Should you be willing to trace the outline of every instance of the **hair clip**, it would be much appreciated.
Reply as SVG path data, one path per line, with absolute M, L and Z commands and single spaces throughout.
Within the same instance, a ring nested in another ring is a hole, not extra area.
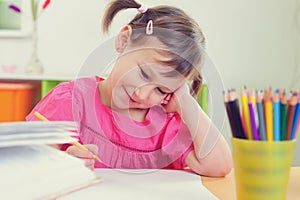
M 147 24 L 146 30 L 146 34 L 149 35 L 151 35 L 153 32 L 153 21 L 151 20 L 149 20 Z
M 144 13 L 148 10 L 148 7 L 145 5 L 141 5 L 137 10 L 141 13 L 143 14 Z

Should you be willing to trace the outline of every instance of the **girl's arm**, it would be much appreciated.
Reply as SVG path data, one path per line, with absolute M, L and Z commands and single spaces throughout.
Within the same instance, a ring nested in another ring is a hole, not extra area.
M 202 175 L 219 177 L 228 174 L 232 167 L 232 158 L 230 149 L 226 141 L 222 135 L 214 125 L 198 104 L 195 99 L 183 97 L 182 100 L 183 105 L 190 105 L 188 106 L 184 106 L 181 112 L 179 113 L 192 134 L 194 146 L 194 150 L 190 152 L 187 156 L 185 160 L 186 164 L 195 172 Z
M 201 108 L 195 99 L 189 94 L 189 88 L 185 85 L 177 91 L 166 107 L 167 111 L 175 109 L 177 113 L 179 113 L 182 119 L 189 129 L 191 134 L 193 138 L 194 150 L 190 152 L 187 156 L 185 160 L 186 164 L 195 172 L 202 175 L 209 176 L 213 176 L 217 177 L 224 176 L 231 170 L 232 166 L 232 158 L 230 149 L 227 142 L 209 118 Z

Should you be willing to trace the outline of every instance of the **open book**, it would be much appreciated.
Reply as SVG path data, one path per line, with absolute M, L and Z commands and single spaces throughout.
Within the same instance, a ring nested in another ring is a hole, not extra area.
M 11 123 L 0 123 L 0 178 L 1 198 L 6 199 L 52 199 L 75 190 L 77 190 L 100 181 L 93 171 L 85 167 L 83 161 L 64 152 L 53 148 L 45 144 L 73 142 L 74 138 L 70 137 L 75 134 L 70 130 L 74 130 L 74 124 L 67 122 L 13 122 Z

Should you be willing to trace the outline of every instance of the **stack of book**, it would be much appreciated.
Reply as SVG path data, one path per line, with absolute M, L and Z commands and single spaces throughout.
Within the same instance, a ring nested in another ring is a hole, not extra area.
M 59 144 L 77 141 L 74 137 L 75 124 L 70 122 L 12 122 L 10 123 L 0 123 L 0 178 L 1 198 L 6 199 L 52 199 L 85 187 L 100 181 L 93 171 L 84 166 L 84 161 L 69 155 L 64 152 L 49 146 L 49 144 Z

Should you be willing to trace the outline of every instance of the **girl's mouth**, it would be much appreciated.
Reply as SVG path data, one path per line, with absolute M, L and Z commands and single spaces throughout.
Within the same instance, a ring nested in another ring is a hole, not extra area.
M 134 100 L 129 94 L 125 88 L 124 87 L 125 92 L 127 95 L 129 99 L 129 102 L 136 103 L 138 102 Z
M 134 100 L 133 100 L 129 95 L 129 101 L 131 102 L 138 103 Z

